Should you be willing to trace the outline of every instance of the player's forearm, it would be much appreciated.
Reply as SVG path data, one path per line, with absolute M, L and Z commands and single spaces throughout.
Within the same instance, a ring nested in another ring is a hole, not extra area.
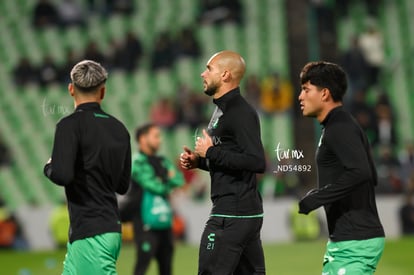
M 55 166 L 58 166 L 52 162 L 48 162 L 44 167 L 44 173 L 46 177 L 47 177 L 54 183 L 61 186 L 66 186 L 70 184 L 73 181 L 74 177 L 74 173 L 73 169 L 63 169 Z
M 208 171 L 210 170 L 208 162 L 209 161 L 205 158 L 199 157 L 198 160 L 198 168 L 203 170 Z

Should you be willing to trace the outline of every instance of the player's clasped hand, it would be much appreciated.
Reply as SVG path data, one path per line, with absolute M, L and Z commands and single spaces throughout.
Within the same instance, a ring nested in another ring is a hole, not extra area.
M 213 146 L 212 140 L 205 129 L 203 129 L 203 136 L 202 138 L 198 137 L 197 138 L 195 146 L 195 153 L 201 157 L 205 157 L 206 155 L 206 153 L 209 147 Z
M 199 167 L 198 166 L 198 156 L 188 148 L 189 147 L 184 146 L 184 152 L 180 154 L 180 164 L 183 169 L 187 170 L 191 169 Z

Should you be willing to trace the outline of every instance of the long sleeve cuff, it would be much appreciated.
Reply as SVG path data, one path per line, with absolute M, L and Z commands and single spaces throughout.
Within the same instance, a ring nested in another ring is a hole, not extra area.
M 49 178 L 50 180 L 52 172 L 52 167 L 51 163 L 47 163 L 44 167 L 44 170 L 43 171 L 45 176 Z

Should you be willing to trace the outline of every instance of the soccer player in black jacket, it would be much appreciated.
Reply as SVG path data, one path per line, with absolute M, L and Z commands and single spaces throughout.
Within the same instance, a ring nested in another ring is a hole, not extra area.
M 56 128 L 52 155 L 50 161 L 44 166 L 44 173 L 52 182 L 65 188 L 70 220 L 69 241 L 64 266 L 63 274 L 116 274 L 116 262 L 121 248 L 121 226 L 117 201 L 115 193 L 125 194 L 129 186 L 131 171 L 131 153 L 129 133 L 122 123 L 101 109 L 100 104 L 104 97 L 107 72 L 100 64 L 89 60 L 84 60 L 75 65 L 71 72 L 71 82 L 68 89 L 75 102 L 75 111 L 58 122 Z
M 194 152 L 185 146 L 181 158 L 181 166 L 185 169 L 199 168 L 210 172 L 211 180 L 211 198 L 213 205 L 210 217 L 203 232 L 199 251 L 198 275 L 216 274 L 225 275 L 229 274 L 245 275 L 250 274 L 260 275 L 265 274 L 265 264 L 260 235 L 263 219 L 263 213 L 262 200 L 257 188 L 256 173 L 263 173 L 265 169 L 265 157 L 260 135 L 260 124 L 257 113 L 245 100 L 240 94 L 239 85 L 245 71 L 245 62 L 239 54 L 229 51 L 223 51 L 213 55 L 207 63 L 206 70 L 200 75 L 203 79 L 204 91 L 207 95 L 212 96 L 216 107 L 209 124 L 207 130 L 203 130 L 203 137 L 198 137 Z
M 384 231 L 379 218 L 376 205 L 374 188 L 377 184 L 377 178 L 376 169 L 370 151 L 370 145 L 365 134 L 356 121 L 342 106 L 342 100 L 347 88 L 346 76 L 343 70 L 336 64 L 321 61 L 319 62 L 311 62 L 305 65 L 300 75 L 301 85 L 301 92 L 299 96 L 300 107 L 304 116 L 315 117 L 322 126 L 322 131 L 317 150 L 316 157 L 318 176 L 318 188 L 312 190 L 299 201 L 299 212 L 306 214 L 324 205 L 328 224 L 329 239 L 323 265 L 323 274 L 327 275 L 348 274 L 356 275 L 365 274 L 373 274 L 380 259 L 384 248 Z

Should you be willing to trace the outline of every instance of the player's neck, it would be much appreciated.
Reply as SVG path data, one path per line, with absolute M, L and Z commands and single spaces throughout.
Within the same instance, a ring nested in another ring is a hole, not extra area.
M 220 87 L 220 88 L 213 96 L 214 99 L 217 99 L 221 97 L 238 87 L 238 82 L 236 85 L 236 83 L 234 84 L 224 85 Z
M 335 108 L 342 106 L 342 102 L 335 102 L 331 101 L 327 103 L 326 104 L 325 106 L 316 118 L 320 123 L 325 120 L 326 117 L 329 113 L 331 111 Z

